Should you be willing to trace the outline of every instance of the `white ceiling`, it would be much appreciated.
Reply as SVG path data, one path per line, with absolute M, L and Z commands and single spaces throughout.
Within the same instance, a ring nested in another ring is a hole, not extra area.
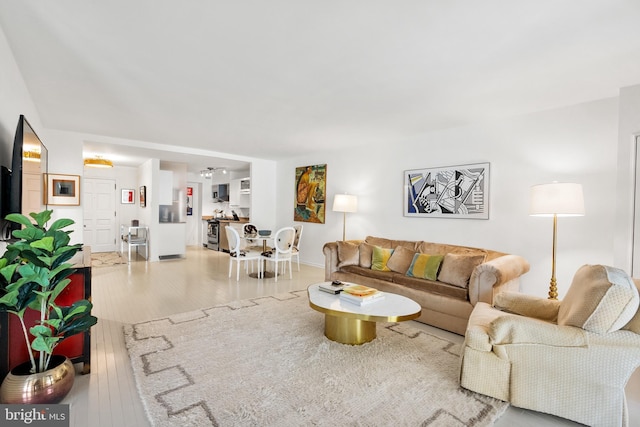
M 359 0 L 236 0 L 111 0 L 102 2 L 81 0 L 3 0 L 0 4 L 0 21 L 45 127 L 272 159 L 301 155 L 321 146 L 323 150 L 350 146 L 400 142 L 432 130 L 616 96 L 619 88 L 640 83 L 640 0 L 606 0 Z

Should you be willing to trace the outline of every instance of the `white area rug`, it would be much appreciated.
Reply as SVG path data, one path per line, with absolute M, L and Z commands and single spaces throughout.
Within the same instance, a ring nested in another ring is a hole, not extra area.
M 330 341 L 323 336 L 324 315 L 310 309 L 305 290 L 275 296 L 237 302 L 147 322 L 125 326 L 125 337 L 138 387 L 152 424 L 158 426 L 480 426 L 490 425 L 507 409 L 507 403 L 462 389 L 458 386 L 459 345 L 423 332 L 405 323 L 380 323 L 376 340 L 361 346 L 349 346 Z
M 92 267 L 103 267 L 123 264 L 127 264 L 128 260 L 116 252 L 102 252 L 98 253 L 91 253 L 91 263 Z

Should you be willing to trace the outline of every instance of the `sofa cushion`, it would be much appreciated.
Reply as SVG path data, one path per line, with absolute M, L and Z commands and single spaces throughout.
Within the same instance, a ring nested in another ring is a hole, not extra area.
M 383 248 L 394 248 L 390 239 L 375 237 L 371 236 L 367 236 L 365 240 L 366 243 Z
M 338 268 L 349 265 L 359 265 L 359 245 L 352 242 L 342 241 L 337 241 L 338 264 Z
M 394 251 L 393 249 L 383 248 L 375 245 L 373 249 L 371 270 L 384 271 L 386 272 L 391 271 L 387 264 L 390 258 Z
M 398 246 L 412 250 L 414 252 L 416 252 L 421 242 L 419 241 L 394 240 L 393 240 L 391 242 L 391 247 L 393 248 L 397 248 Z
M 575 274 L 571 285 L 560 305 L 558 316 L 558 324 L 578 327 L 599 334 L 616 331 L 626 325 L 636 314 L 640 301 L 640 296 L 633 280 L 622 269 L 601 265 L 583 265 Z
M 483 262 L 485 258 L 485 254 L 472 255 L 462 254 L 457 254 L 448 253 L 444 257 L 440 271 L 438 275 L 438 280 L 447 283 L 460 287 L 467 288 L 469 284 L 469 280 L 474 269 Z
M 414 257 L 415 251 L 403 246 L 399 246 L 394 249 L 392 254 L 387 263 L 388 268 L 392 271 L 400 273 L 405 275 Z
M 373 270 L 369 268 L 365 268 L 358 266 L 346 266 L 339 271 L 343 272 L 348 273 L 365 277 L 391 282 L 393 278 L 394 273 L 390 272 L 385 272 L 381 271 Z M 358 280 L 354 280 L 354 283 L 360 284 Z
M 417 251 L 421 253 L 431 254 L 444 255 L 450 251 L 449 245 L 442 244 L 438 243 L 426 242 L 422 241 L 417 243 Z
M 432 280 L 437 280 L 437 277 L 440 266 L 444 257 L 441 255 L 435 255 L 415 253 L 410 265 L 406 273 L 407 276 Z
M 371 268 L 372 262 L 373 245 L 368 243 L 364 242 L 359 245 L 359 266 L 367 269 Z
M 464 301 L 468 300 L 467 289 L 455 286 L 441 282 L 407 276 L 399 273 L 385 273 L 388 274 L 392 274 L 392 281 L 396 284 L 423 292 L 433 293 L 443 295 Z

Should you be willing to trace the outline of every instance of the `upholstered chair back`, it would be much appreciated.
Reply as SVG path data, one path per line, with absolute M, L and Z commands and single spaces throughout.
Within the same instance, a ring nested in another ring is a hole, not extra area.
M 558 315 L 558 324 L 578 327 L 594 333 L 602 334 L 616 331 L 624 327 L 636 316 L 640 302 L 640 296 L 636 283 L 627 273 L 620 269 L 602 265 L 584 265 L 576 272 L 571 285 L 565 297 L 560 304 Z

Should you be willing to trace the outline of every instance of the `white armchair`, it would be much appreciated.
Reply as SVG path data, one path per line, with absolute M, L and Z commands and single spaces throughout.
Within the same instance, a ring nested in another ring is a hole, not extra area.
M 578 270 L 564 300 L 557 301 L 511 292 L 497 294 L 493 307 L 485 303 L 478 303 L 470 316 L 461 357 L 460 379 L 462 387 L 509 402 L 515 406 L 555 415 L 593 426 L 628 426 L 628 418 L 624 388 L 630 376 L 640 364 L 640 321 L 638 288 L 640 281 L 636 282 L 621 270 L 601 265 L 585 265 Z

